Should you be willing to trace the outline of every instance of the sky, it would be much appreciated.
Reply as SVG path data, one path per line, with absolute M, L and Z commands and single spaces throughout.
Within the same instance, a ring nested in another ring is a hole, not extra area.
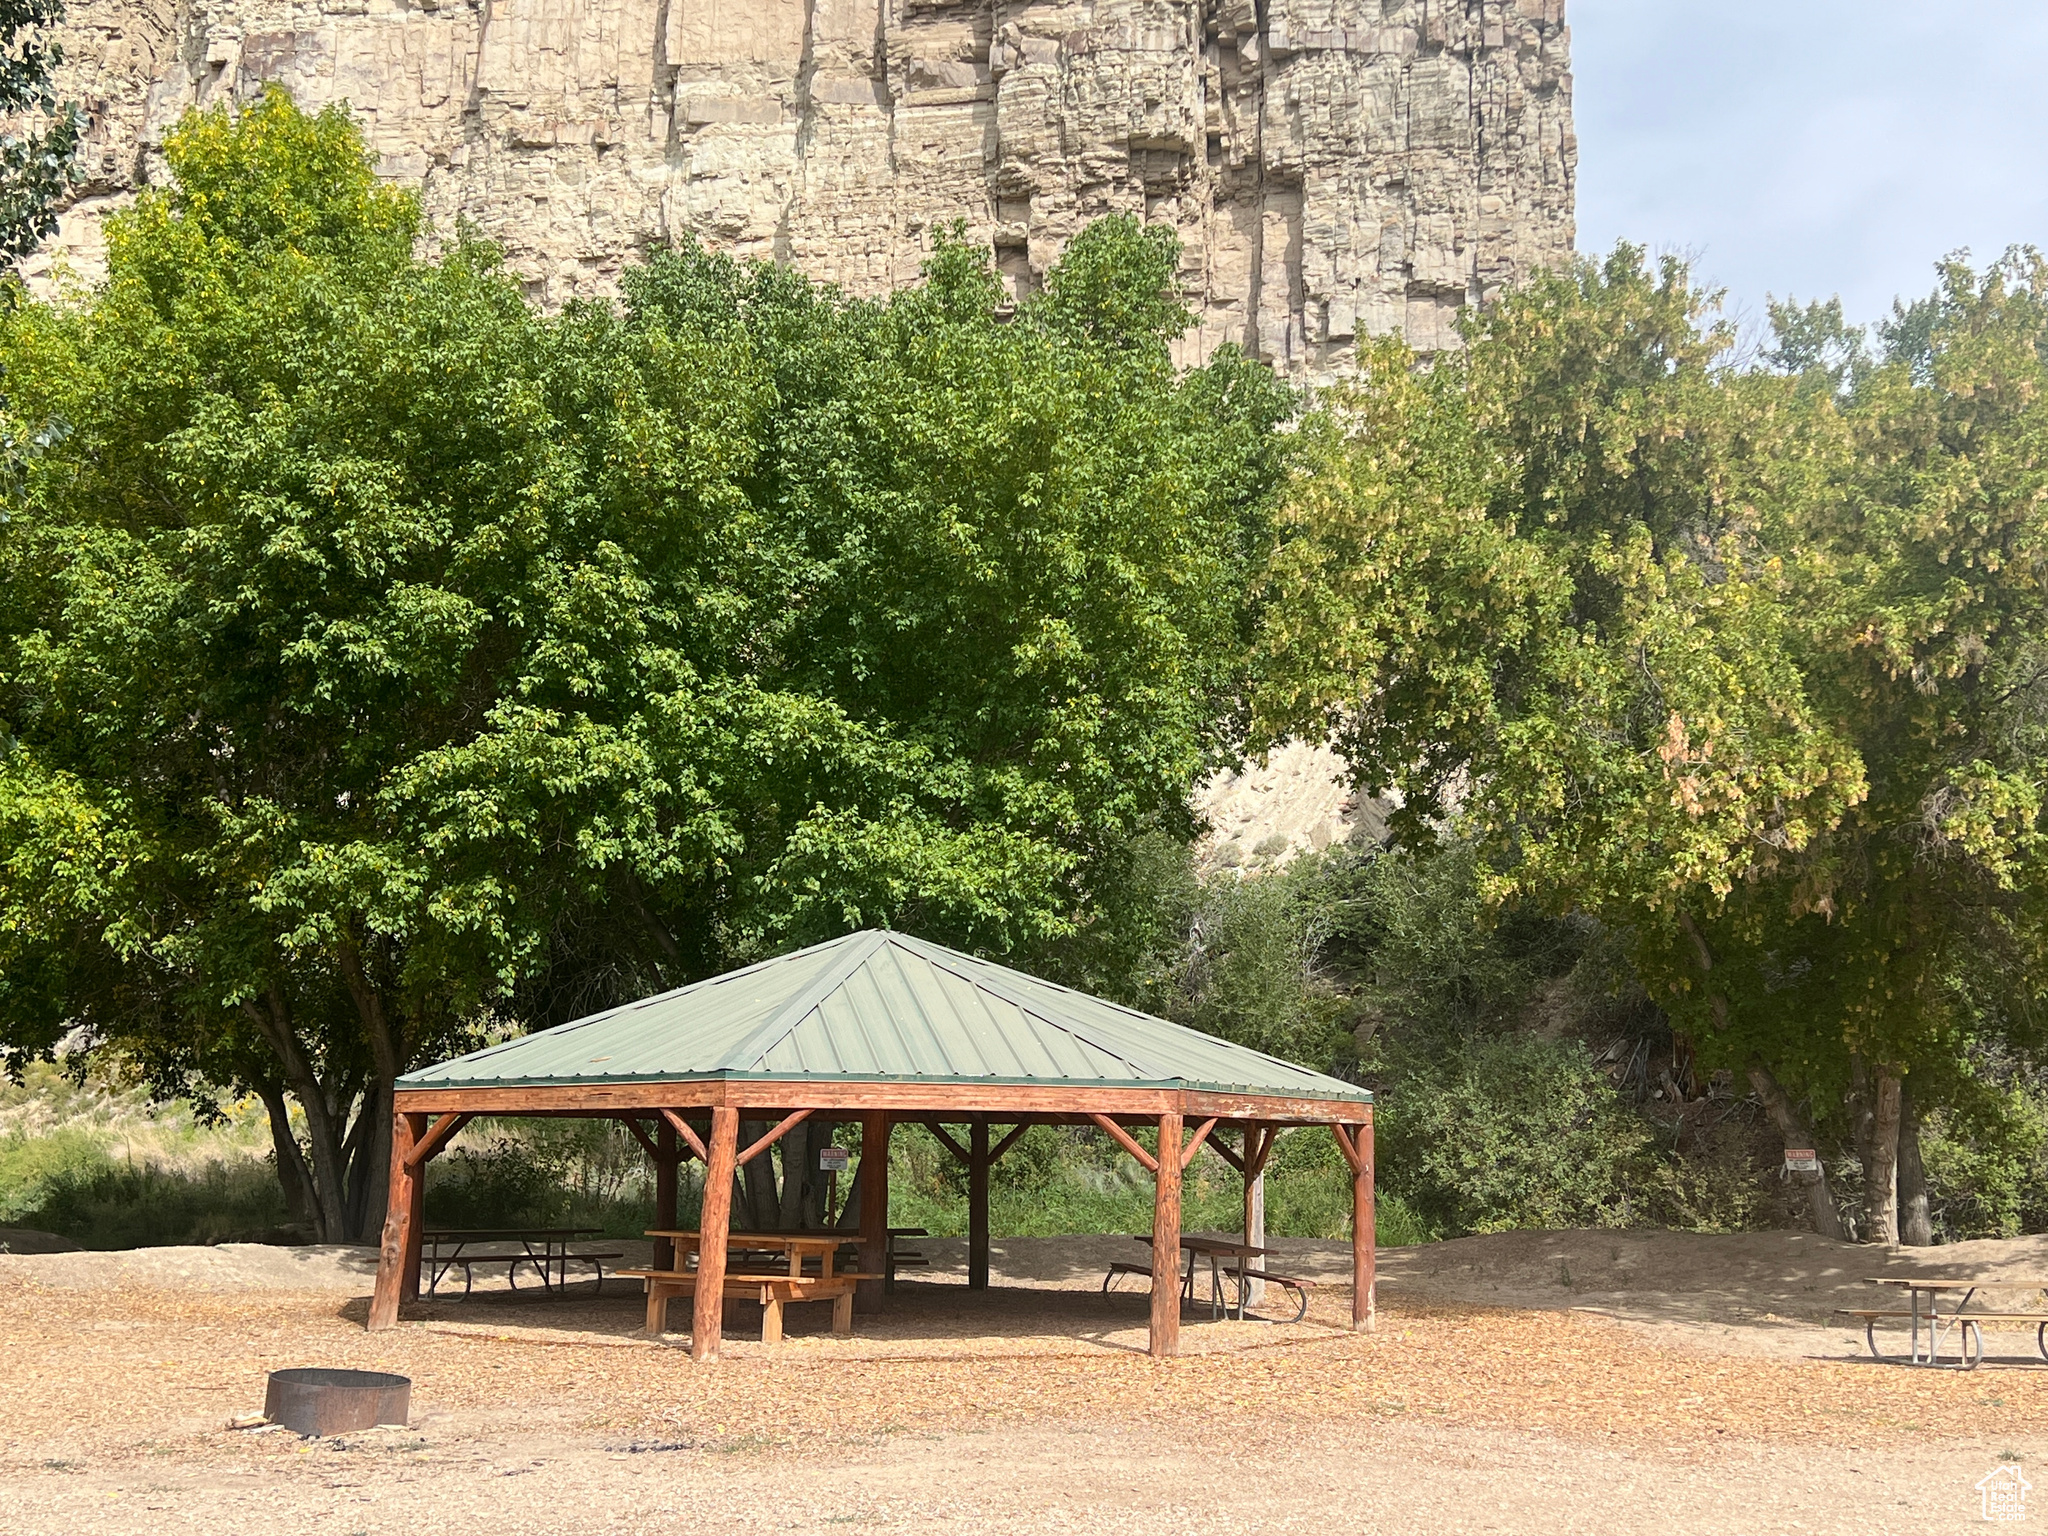
M 1852 323 L 1887 316 L 1895 296 L 1921 297 L 1935 287 L 1934 262 L 1966 246 L 1980 262 L 2019 242 L 2048 247 L 2048 0 L 1583 0 L 1566 0 L 1574 57 L 1574 108 L 1579 141 L 1578 238 L 1581 251 L 1603 255 L 1620 239 L 1690 256 L 1700 279 L 1728 289 L 1728 311 L 1751 326 L 1761 325 L 1767 295 L 1820 300 L 1839 294 Z

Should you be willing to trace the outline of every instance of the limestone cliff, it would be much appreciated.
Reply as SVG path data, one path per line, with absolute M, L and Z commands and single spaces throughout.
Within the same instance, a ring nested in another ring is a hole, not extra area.
M 160 169 L 161 136 L 184 110 L 284 82 L 307 107 L 344 99 L 357 111 L 386 174 L 416 183 L 440 228 L 463 216 L 502 244 L 513 268 L 545 302 L 610 290 L 620 269 L 655 242 L 691 230 L 719 247 L 774 257 L 866 293 L 913 281 L 935 223 L 962 217 L 1020 292 L 1035 283 L 1069 236 L 1097 214 L 1124 209 L 1173 225 L 1186 244 L 1184 283 L 1199 320 L 1190 358 L 1233 340 L 1299 378 L 1340 372 L 1358 336 L 1401 330 L 1425 350 L 1445 344 L 1454 310 L 1571 247 L 1576 152 L 1562 0 L 386 0 L 71 0 L 62 88 L 90 113 L 85 185 L 51 253 L 92 274 L 101 214 Z

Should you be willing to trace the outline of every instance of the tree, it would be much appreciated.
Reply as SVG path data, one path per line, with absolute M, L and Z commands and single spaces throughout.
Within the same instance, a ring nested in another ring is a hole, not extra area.
M 74 104 L 58 104 L 52 86 L 52 72 L 62 61 L 61 49 L 46 38 L 64 15 L 62 0 L 0 0 L 0 116 L 15 122 L 42 118 L 41 127 L 0 137 L 0 255 L 12 262 L 28 255 L 58 227 L 54 204 L 67 187 L 80 133 L 80 116 Z
M 46 1052 L 69 1030 L 135 1054 L 164 1090 L 229 1088 L 299 1105 L 312 1224 L 330 1240 L 363 1236 L 381 1222 L 392 1080 L 418 1060 L 857 926 L 891 922 L 1001 951 L 1072 930 L 1108 890 L 1122 848 L 1156 821 L 1187 823 L 1191 779 L 1227 748 L 1216 701 L 1236 691 L 1281 391 L 1236 359 L 1181 381 L 1166 362 L 1171 249 L 1119 222 L 1076 240 L 1084 260 L 1003 325 L 986 257 L 942 244 L 927 284 L 881 306 L 688 248 L 634 276 L 625 312 L 590 304 L 544 318 L 474 242 L 421 260 L 416 200 L 377 183 L 344 112 L 307 117 L 275 90 L 242 112 L 190 116 L 165 143 L 173 180 L 111 224 L 109 279 L 78 309 L 22 303 L 0 326 L 14 486 L 0 538 L 0 708 L 9 748 L 0 770 L 0 1013 L 13 1051 Z M 278 1161 L 290 1193 L 299 1146 L 283 1136 Z
M 1857 361 L 1833 312 L 1784 308 L 1774 360 L 1795 377 L 1725 367 L 1731 335 L 1672 261 L 1654 273 L 1626 246 L 1605 263 L 1542 277 L 1468 324 L 1468 350 L 1425 373 L 1393 346 L 1303 434 L 1318 455 L 1290 497 L 1291 538 L 1273 569 L 1262 722 L 1266 735 L 1334 729 L 1365 788 L 1402 794 L 1398 825 L 1420 846 L 1447 820 L 1474 840 L 1492 900 L 1588 911 L 1632 935 L 1637 968 L 1710 1062 L 1748 1072 L 1791 1145 L 1809 1134 L 1779 1076 L 1827 1101 L 1865 1081 L 1868 1205 L 1880 1233 L 1892 1231 L 1892 1177 L 1905 1071 L 1958 1060 L 1952 980 L 1966 950 L 2025 961 L 2037 945 L 2040 787 L 2036 658 L 2045 632 L 2036 552 L 2042 529 L 2041 264 L 2014 257 L 1981 280 L 1952 266 L 1938 315 L 1910 328 L 1921 349 L 1880 369 Z M 1835 1221 L 1824 1183 L 1815 1182 L 1816 1224 Z

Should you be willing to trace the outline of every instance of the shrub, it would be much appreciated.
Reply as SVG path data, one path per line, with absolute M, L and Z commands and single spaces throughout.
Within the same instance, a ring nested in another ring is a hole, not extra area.
M 1452 1055 L 1414 1067 L 1381 1101 L 1378 1120 L 1379 1169 L 1386 1184 L 1431 1228 L 1446 1235 L 1517 1229 L 1626 1225 L 1645 1216 L 1643 1194 L 1651 1164 L 1649 1128 L 1625 1104 L 1579 1042 L 1512 1036 L 1477 1036 Z

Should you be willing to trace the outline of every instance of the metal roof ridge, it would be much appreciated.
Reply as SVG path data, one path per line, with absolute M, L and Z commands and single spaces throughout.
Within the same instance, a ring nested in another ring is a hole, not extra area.
M 781 1003 L 761 1025 L 731 1048 L 727 1060 L 742 1063 L 762 1055 L 774 1041 L 790 1032 L 798 1022 L 841 987 L 885 942 L 886 930 L 865 930 L 828 943 L 844 944 L 846 951 L 801 990 Z
M 1102 1043 L 1072 1023 L 1052 1017 L 1041 1004 L 1030 999 L 1027 995 L 991 978 L 964 972 L 956 962 L 966 961 L 978 966 L 993 964 L 905 934 L 888 933 L 888 937 L 917 954 L 928 963 L 949 971 L 971 986 L 984 990 L 1006 1001 L 1029 1017 L 1062 1032 L 1150 1077 L 1168 1080 L 1158 1063 L 1133 1056 L 1127 1049 Z M 1169 1020 L 1152 1020 L 1175 1028 Z M 1185 1082 L 1185 1073 L 1170 1079 Z

